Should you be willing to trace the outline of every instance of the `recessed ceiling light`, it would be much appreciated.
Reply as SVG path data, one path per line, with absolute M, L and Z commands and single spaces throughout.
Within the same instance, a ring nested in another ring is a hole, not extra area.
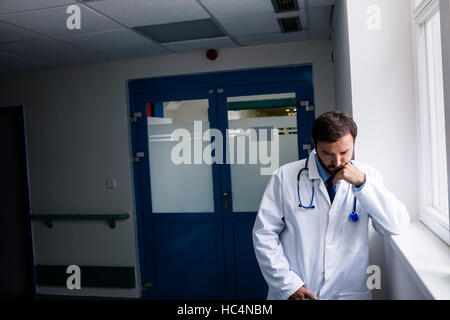
M 165 43 L 183 41 L 201 39 L 206 39 L 220 37 L 224 37 L 225 35 L 215 24 L 211 19 L 204 19 L 198 20 L 156 25 L 140 26 L 133 28 L 137 31 L 147 35 L 161 43 Z

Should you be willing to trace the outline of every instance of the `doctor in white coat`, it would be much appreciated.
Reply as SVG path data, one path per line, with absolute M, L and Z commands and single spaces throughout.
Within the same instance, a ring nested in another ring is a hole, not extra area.
M 357 130 L 357 126 L 351 117 L 341 112 L 328 112 L 317 119 L 313 125 L 312 136 L 316 149 L 312 151 L 307 159 L 285 165 L 274 172 L 263 196 L 253 229 L 253 240 L 256 257 L 263 275 L 269 287 L 268 300 L 340 299 L 347 300 L 371 299 L 371 291 L 367 288 L 368 248 L 368 225 L 370 217 L 375 230 L 383 235 L 393 235 L 402 233 L 410 222 L 409 215 L 404 205 L 384 186 L 382 176 L 373 168 L 366 164 L 352 160 Z

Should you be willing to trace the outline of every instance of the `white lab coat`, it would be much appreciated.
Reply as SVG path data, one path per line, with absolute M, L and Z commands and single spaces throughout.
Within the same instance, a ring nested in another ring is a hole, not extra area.
M 315 188 L 314 209 L 303 209 L 298 207 L 297 186 L 297 176 L 300 169 L 305 167 L 306 159 L 285 165 L 274 172 L 263 196 L 253 229 L 253 241 L 256 257 L 263 275 L 269 287 L 268 300 L 286 300 L 303 285 L 319 299 L 371 299 L 371 291 L 367 288 L 368 246 L 368 222 L 371 217 L 374 230 L 384 235 L 400 234 L 408 226 L 410 219 L 406 207 L 384 186 L 382 177 L 377 171 L 368 165 L 355 161 L 351 162 L 366 174 L 366 182 L 363 189 L 357 192 L 355 187 L 344 180 L 340 183 L 332 206 L 325 185 L 319 174 L 314 156 L 315 150 L 309 156 L 309 171 L 303 171 L 300 181 L 300 187 L 302 203 L 308 207 L 311 200 L 313 184 Z M 357 198 L 358 223 L 351 223 L 348 218 L 353 209 L 354 197 Z

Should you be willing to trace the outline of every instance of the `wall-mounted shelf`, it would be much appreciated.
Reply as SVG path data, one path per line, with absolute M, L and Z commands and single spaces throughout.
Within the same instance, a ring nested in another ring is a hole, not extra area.
M 116 227 L 116 220 L 125 220 L 129 218 L 128 212 L 123 214 L 64 214 L 32 214 L 31 218 L 35 220 L 43 220 L 49 228 L 52 228 L 54 224 L 53 220 L 106 220 L 112 230 Z

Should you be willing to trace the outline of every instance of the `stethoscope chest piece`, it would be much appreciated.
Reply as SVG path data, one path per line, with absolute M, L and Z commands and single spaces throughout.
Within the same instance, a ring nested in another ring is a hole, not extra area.
M 356 223 L 359 222 L 359 217 L 357 213 L 356 212 L 352 212 L 351 214 L 350 212 L 349 219 L 352 223 Z

